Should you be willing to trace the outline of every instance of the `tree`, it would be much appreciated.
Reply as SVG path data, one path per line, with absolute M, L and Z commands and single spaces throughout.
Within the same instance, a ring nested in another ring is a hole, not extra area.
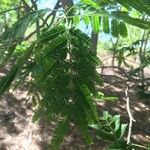
M 22 0 L 21 2 L 25 11 L 21 18 L 18 16 L 18 21 L 3 33 L 0 37 L 1 56 L 2 56 L 0 65 L 3 66 L 13 59 L 16 58 L 15 62 L 10 71 L 5 77 L 0 80 L 0 96 L 13 85 L 15 88 L 30 75 L 32 78 L 29 83 L 31 87 L 29 91 L 34 99 L 38 100 L 38 108 L 33 118 L 34 121 L 38 120 L 40 116 L 44 114 L 49 120 L 57 117 L 59 122 L 57 126 L 51 143 L 53 149 L 58 149 L 64 137 L 68 130 L 70 122 L 76 124 L 87 142 L 91 145 L 92 141 L 89 131 L 89 125 L 96 124 L 97 128 L 104 139 L 112 139 L 115 135 L 117 138 L 114 142 L 120 145 L 125 143 L 126 147 L 131 149 L 131 145 L 127 145 L 123 140 L 122 137 L 125 131 L 126 125 L 121 125 L 119 122 L 119 116 L 114 117 L 114 118 L 106 113 L 104 119 L 100 121 L 95 102 L 95 98 L 104 99 L 105 96 L 96 90 L 96 86 L 101 86 L 101 79 L 96 71 L 96 66 L 100 65 L 100 61 L 91 50 L 91 39 L 84 33 L 75 27 L 82 19 L 87 24 L 91 24 L 94 34 L 98 34 L 101 21 L 103 21 L 103 30 L 107 33 L 109 33 L 111 29 L 112 35 L 116 37 L 119 35 L 123 36 L 127 36 L 126 31 L 126 27 L 122 20 L 128 23 L 145 29 L 149 29 L 150 22 L 138 18 L 134 18 L 130 16 L 120 8 L 125 7 L 129 11 L 132 7 L 137 9 L 137 11 L 149 14 L 149 9 L 144 5 L 149 3 L 145 0 L 140 6 L 134 5 L 129 1 L 114 1 L 96 2 L 89 0 L 83 0 L 76 5 L 73 5 L 73 1 L 60 1 L 64 10 L 58 9 L 61 7 L 59 1 L 55 5 L 54 10 L 46 9 L 42 10 L 38 10 L 36 2 L 31 0 L 31 7 L 26 1 Z M 20 44 L 21 42 L 30 38 L 33 34 L 37 34 L 35 40 L 30 44 L 29 48 L 25 49 L 18 57 L 15 57 L 16 46 Z M 112 120 L 112 125 L 115 131 L 112 136 L 112 128 L 106 128 L 100 123 L 106 120 L 108 124 L 108 120 Z M 26 37 L 26 30 L 32 25 L 36 25 L 36 29 Z M 61 12 L 60 16 L 56 16 L 56 12 Z M 120 26 L 125 26 L 124 30 L 121 31 Z M 109 24 L 110 19 L 112 21 L 111 26 Z M 20 79 L 18 83 L 16 78 Z

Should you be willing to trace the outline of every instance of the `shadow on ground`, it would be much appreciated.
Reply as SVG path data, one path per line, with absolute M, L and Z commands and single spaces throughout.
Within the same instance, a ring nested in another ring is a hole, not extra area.
M 118 101 L 114 103 L 112 102 L 108 102 L 98 103 L 98 106 L 100 110 L 104 110 L 104 109 L 108 111 L 112 114 L 121 114 L 122 121 L 126 123 L 130 122 L 129 121 L 129 118 L 127 113 L 126 100 L 126 94 L 125 92 L 127 88 L 127 85 L 131 86 L 128 91 L 128 96 L 130 100 L 130 108 L 133 116 L 136 121 L 136 122 L 133 123 L 132 132 L 132 141 L 133 141 L 140 144 L 146 144 L 150 143 L 150 125 L 149 127 L 150 121 L 150 98 L 144 99 L 146 98 L 141 98 L 138 94 L 138 82 L 125 82 L 125 77 L 121 75 L 123 74 L 118 74 L 118 71 L 108 69 L 106 72 L 106 74 L 104 73 L 102 77 L 104 81 L 104 88 L 101 90 L 108 96 L 115 96 L 119 98 L 119 100 Z M 122 80 L 122 81 L 120 80 L 121 78 Z
M 26 100 L 27 94 L 27 88 L 22 88 L 12 93 L 9 92 L 3 96 L 0 100 L 0 150 L 22 150 L 26 149 L 33 150 L 49 150 L 49 143 L 51 139 L 55 126 L 54 121 L 47 125 L 43 118 L 39 123 L 35 124 L 31 122 L 34 109 L 31 102 Z M 114 96 L 118 97 L 118 101 L 114 103 L 112 102 L 98 102 L 97 104 L 100 114 L 104 111 L 108 111 L 113 114 L 121 114 L 121 118 L 123 123 L 128 123 L 129 120 L 126 108 L 126 103 L 125 94 L 126 86 L 125 82 L 119 82 L 126 78 L 120 74 L 118 74 L 112 70 L 107 70 L 105 75 L 105 72 L 102 77 L 104 80 L 104 86 L 101 90 L 108 96 Z M 130 105 L 134 119 L 137 121 L 133 124 L 132 137 L 132 141 L 142 144 L 148 144 L 150 141 L 150 113 L 149 104 L 146 104 L 145 101 L 138 97 L 137 93 L 137 88 L 136 83 L 133 83 L 132 88 L 129 89 L 128 95 L 130 98 Z M 105 150 L 104 145 L 105 147 L 105 142 L 100 140 L 94 139 L 95 144 L 90 146 L 85 143 L 76 127 L 72 126 L 62 145 L 60 149 L 63 150 Z M 0 74 L 1 77 L 6 70 Z

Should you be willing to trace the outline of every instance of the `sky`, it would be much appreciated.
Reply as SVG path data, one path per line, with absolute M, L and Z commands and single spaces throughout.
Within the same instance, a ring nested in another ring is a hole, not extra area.
M 57 1 L 58 0 L 38 0 L 38 7 L 39 9 L 43 9 L 48 8 L 53 9 Z M 91 32 L 92 28 L 91 30 L 91 27 L 87 28 L 86 27 L 84 23 L 80 23 L 78 26 L 78 28 L 82 30 L 83 32 L 87 33 L 87 34 Z M 102 38 L 104 42 L 110 40 L 111 36 L 109 34 L 101 33 L 99 35 L 99 39 L 102 40 Z M 76 2 L 80 0 L 75 0 Z
M 48 8 L 53 9 L 53 8 L 55 5 L 57 1 L 58 0 L 39 0 L 38 3 L 39 9 L 41 9 Z

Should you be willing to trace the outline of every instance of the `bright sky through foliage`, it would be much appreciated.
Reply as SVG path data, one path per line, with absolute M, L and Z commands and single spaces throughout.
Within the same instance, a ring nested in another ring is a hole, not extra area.
M 53 9 L 57 1 L 58 0 L 39 0 L 38 3 L 38 5 L 39 9 L 43 9 L 48 8 Z M 85 24 L 84 23 L 80 23 L 78 26 L 78 27 L 88 34 L 90 34 L 91 30 L 91 27 L 86 28 Z M 99 40 L 100 38 L 101 40 L 106 41 L 110 40 L 111 36 L 107 34 L 103 33 L 102 32 L 99 36 Z M 75 2 L 78 2 L 80 0 L 75 0 Z
M 55 4 L 56 4 L 57 0 L 39 0 L 38 3 L 39 9 L 48 8 L 54 9 L 53 8 Z

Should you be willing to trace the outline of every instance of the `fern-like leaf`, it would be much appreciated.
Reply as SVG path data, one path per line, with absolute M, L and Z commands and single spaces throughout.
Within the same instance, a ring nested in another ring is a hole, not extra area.
M 58 150 L 60 146 L 60 145 L 62 142 L 64 138 L 64 137 L 66 134 L 69 128 L 69 121 L 67 117 L 66 119 L 59 121 L 59 123 L 57 125 L 56 129 L 55 129 L 53 137 L 51 141 L 51 149 L 54 150 Z
M 118 29 L 118 21 L 115 19 L 114 18 L 111 22 L 111 32 L 114 37 L 118 37 L 119 34 Z
M 0 95 L 1 95 L 9 88 L 13 81 L 18 71 L 19 67 L 20 66 L 14 66 L 8 74 L 0 80 Z
M 109 22 L 109 18 L 108 17 L 104 17 L 102 18 L 102 22 L 103 26 L 102 24 L 103 28 L 103 32 L 107 34 L 110 32 Z
M 119 27 L 118 31 L 119 29 L 119 34 L 123 37 L 127 37 L 128 33 L 127 32 L 127 28 L 125 23 L 121 21 L 119 24 L 119 25 L 118 29 Z

